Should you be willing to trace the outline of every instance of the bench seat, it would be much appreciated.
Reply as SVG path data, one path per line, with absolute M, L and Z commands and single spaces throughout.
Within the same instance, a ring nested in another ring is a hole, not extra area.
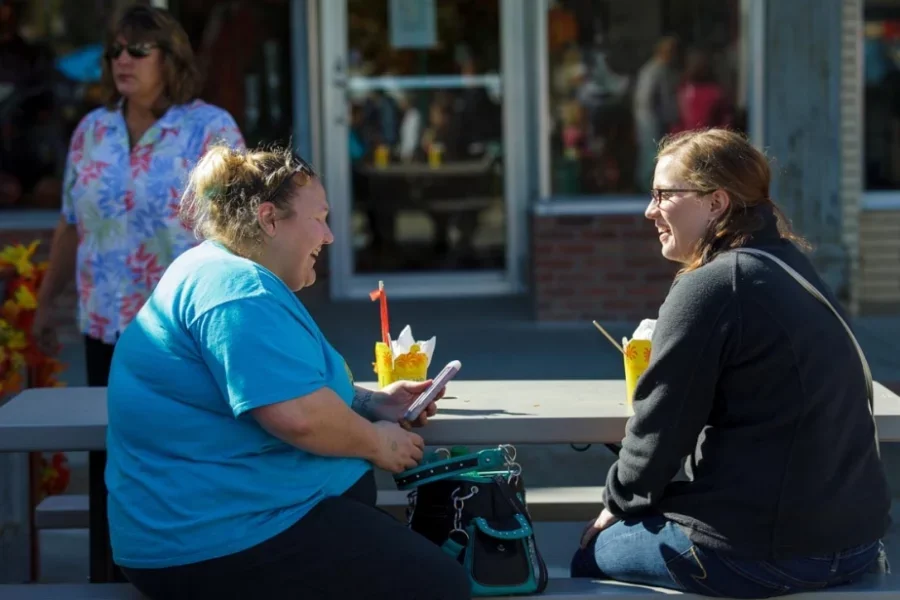
M 35 526 L 38 530 L 53 529 L 89 529 L 89 499 L 88 495 L 70 494 L 48 496 L 42 500 L 35 509 Z
M 706 600 L 704 597 L 667 590 L 628 585 L 610 582 L 599 582 L 583 579 L 552 579 L 544 594 L 537 596 L 517 596 L 521 599 L 555 600 L 658 600 L 662 595 L 677 596 L 686 600 Z M 0 585 L 0 598 L 8 600 L 139 600 L 142 596 L 129 584 L 26 584 L 22 585 Z M 809 593 L 796 594 L 786 597 L 792 600 L 894 600 L 900 596 L 900 578 L 892 576 L 873 576 L 857 584 Z
M 595 600 L 599 598 L 606 600 L 659 600 L 660 596 L 665 595 L 694 600 L 708 600 L 708 597 L 691 594 L 685 594 L 677 591 L 611 582 L 594 581 L 586 579 L 552 579 L 544 594 L 530 598 L 545 600 Z M 893 576 L 872 576 L 854 585 L 838 587 L 820 591 L 796 594 L 784 597 L 792 600 L 896 600 L 900 595 L 900 578 Z
M 141 600 L 145 598 L 130 584 L 28 584 L 6 585 L 0 584 L 0 597 L 4 600 Z
M 602 510 L 602 487 L 559 487 L 533 488 L 527 491 L 528 508 L 534 521 L 540 522 L 585 521 L 596 518 Z M 66 494 L 46 497 L 35 509 L 35 524 L 38 530 L 55 529 L 85 529 L 89 527 L 89 499 L 87 495 Z M 400 520 L 405 521 L 405 511 L 408 503 L 406 492 L 394 490 L 379 490 L 378 495 L 379 506 Z

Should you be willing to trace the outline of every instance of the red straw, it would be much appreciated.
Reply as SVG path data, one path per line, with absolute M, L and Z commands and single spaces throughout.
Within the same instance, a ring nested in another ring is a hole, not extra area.
M 379 286 L 377 290 L 370 292 L 370 299 L 373 301 L 380 300 L 380 320 L 382 339 L 383 343 L 390 348 L 391 346 L 387 301 L 386 293 L 384 289 L 383 281 L 379 281 Z

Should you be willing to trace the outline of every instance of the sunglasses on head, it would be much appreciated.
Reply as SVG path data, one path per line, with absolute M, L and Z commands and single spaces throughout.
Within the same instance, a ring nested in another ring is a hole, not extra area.
M 293 169 L 290 175 L 284 178 L 268 197 L 272 199 L 277 198 L 282 191 L 292 182 L 295 175 L 301 174 L 305 176 L 307 181 L 312 178 L 318 177 L 317 173 L 309 163 L 294 153 L 293 158 Z
M 318 177 L 318 175 L 312 166 L 312 165 L 298 155 L 294 154 L 293 157 L 294 170 L 293 175 L 301 173 L 306 175 L 309 177 Z
M 125 51 L 133 58 L 138 59 L 147 58 L 154 48 L 159 48 L 158 44 L 146 42 L 140 43 L 132 43 L 125 45 L 115 42 L 109 46 L 106 52 L 106 58 L 110 60 L 115 60 Z

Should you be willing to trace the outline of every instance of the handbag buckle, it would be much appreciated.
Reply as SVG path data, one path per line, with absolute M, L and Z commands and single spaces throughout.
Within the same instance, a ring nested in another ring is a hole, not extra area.
M 468 540 L 468 533 L 462 527 L 462 522 L 463 510 L 465 505 L 465 501 L 475 496 L 480 489 L 476 486 L 472 485 L 466 495 L 462 496 L 460 494 L 462 487 L 457 487 L 450 496 L 454 507 L 453 528 L 449 534 L 458 533 L 464 536 Z
M 507 477 L 507 483 L 514 486 L 518 481 L 522 472 L 522 468 L 520 464 L 516 462 L 517 452 L 516 448 L 510 444 L 504 444 L 499 446 L 500 449 L 503 453 L 505 464 L 509 470 L 509 473 Z

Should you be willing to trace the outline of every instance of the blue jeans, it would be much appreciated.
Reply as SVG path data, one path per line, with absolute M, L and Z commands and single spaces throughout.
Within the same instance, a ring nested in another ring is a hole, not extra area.
M 736 559 L 696 545 L 689 539 L 680 526 L 660 516 L 619 522 L 599 534 L 587 548 L 578 550 L 572 560 L 570 576 L 607 579 L 679 590 L 707 596 L 739 598 L 764 598 L 820 589 L 856 581 L 868 572 L 888 570 L 882 542 L 878 541 L 834 554 L 782 560 L 752 560 Z

